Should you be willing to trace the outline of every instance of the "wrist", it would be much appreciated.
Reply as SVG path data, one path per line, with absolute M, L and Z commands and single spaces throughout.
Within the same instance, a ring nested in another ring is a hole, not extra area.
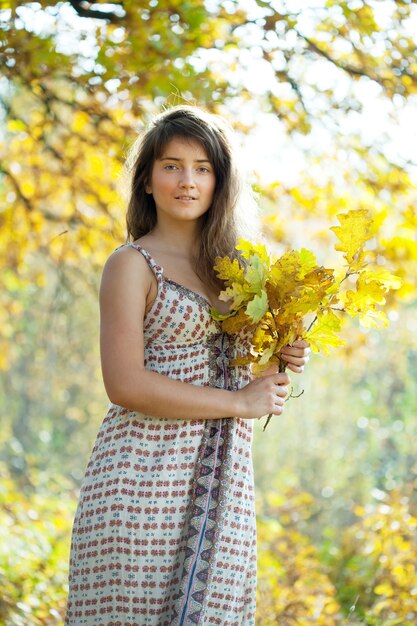
M 233 416 L 240 418 L 245 418 L 246 412 L 246 404 L 240 389 L 237 391 L 231 392 L 232 398 L 232 404 Z

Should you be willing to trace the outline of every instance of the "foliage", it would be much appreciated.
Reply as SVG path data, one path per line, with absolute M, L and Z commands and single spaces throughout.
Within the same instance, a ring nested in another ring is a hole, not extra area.
M 405 491 L 396 490 L 390 493 L 378 492 L 379 502 L 370 503 L 365 507 L 356 507 L 355 512 L 359 520 L 344 532 L 340 550 L 333 564 L 337 584 L 339 601 L 347 608 L 354 605 L 355 613 L 371 625 L 383 624 L 387 626 L 411 626 L 416 623 L 417 613 L 417 576 L 416 503 L 409 498 L 415 491 L 415 484 L 409 483 Z
M 385 269 L 378 267 L 371 268 L 367 263 L 365 245 L 372 236 L 370 215 L 362 208 L 337 215 L 341 225 L 332 228 L 339 240 L 334 248 L 342 252 L 347 266 L 336 279 L 334 270 L 318 266 L 314 255 L 310 250 L 289 251 L 276 260 L 270 258 L 264 245 L 256 245 L 241 239 L 237 248 L 241 253 L 241 262 L 225 257 L 216 259 L 215 270 L 226 286 L 218 298 L 230 303 L 230 312 L 224 315 L 214 308 L 212 312 L 214 318 L 222 321 L 222 327 L 226 332 L 234 333 L 246 328 L 251 330 L 251 348 L 246 355 L 237 359 L 236 363 L 252 363 L 254 373 L 261 373 L 273 363 L 278 363 L 281 372 L 286 368 L 279 354 L 282 347 L 300 338 L 307 340 L 315 352 L 323 350 L 327 353 L 330 346 L 338 346 L 344 343 L 338 335 L 341 329 L 341 318 L 335 312 L 343 312 L 352 317 L 358 316 L 363 326 L 387 325 L 388 320 L 384 312 L 376 308 L 385 304 L 387 291 L 400 287 L 400 280 Z M 352 274 L 357 276 L 355 289 L 342 290 L 341 286 Z M 310 313 L 315 317 L 306 328 L 305 319 Z
M 6 478 L 6 472 L 2 470 L 2 479 L 0 485 L 0 523 L 3 531 L 0 545 L 0 622 L 6 626 L 52 626 L 62 624 L 65 612 L 67 588 L 67 575 L 69 552 L 69 535 L 74 513 L 74 501 L 64 499 L 58 489 L 51 484 L 49 493 L 38 493 L 27 497 L 10 478 Z
M 277 624 L 284 626 L 306 626 L 310 625 L 333 626 L 339 623 L 340 607 L 336 599 L 336 590 L 325 567 L 320 563 L 319 552 L 307 536 L 301 533 L 298 528 L 298 521 L 302 516 L 309 515 L 308 511 L 313 502 L 309 495 L 293 489 L 279 495 L 267 493 L 263 502 L 263 509 L 259 515 L 257 524 L 259 551 L 258 574 L 258 602 L 257 623 L 261 626 L 271 626 Z
M 270 490 L 258 497 L 258 582 L 257 625 L 268 626 L 279 623 L 285 626 L 305 626 L 316 624 L 326 626 L 350 626 L 362 624 L 369 626 L 413 626 L 417 612 L 416 577 L 415 565 L 417 556 L 415 504 L 413 497 L 415 485 L 411 483 L 404 489 L 389 493 L 375 492 L 377 500 L 364 507 L 354 506 L 355 522 L 338 530 L 338 538 L 333 539 L 331 552 L 326 545 L 316 546 L 302 528 L 314 519 L 320 505 L 312 496 L 296 487 L 289 487 L 278 492 Z M 63 621 L 67 592 L 67 575 L 71 524 L 75 512 L 76 498 L 65 483 L 58 484 L 50 483 L 36 493 L 24 491 L 3 472 L 0 494 L 0 521 L 4 532 L 0 541 L 0 621 L 6 626 L 58 626 Z
M 416 192 L 415 177 L 401 165 L 393 163 L 374 146 L 368 149 L 359 143 L 358 137 L 339 139 L 333 153 L 313 157 L 308 172 L 302 174 L 294 186 L 278 180 L 263 190 L 268 209 L 263 219 L 268 236 L 279 243 L 280 248 L 294 247 L 294 241 L 299 245 L 312 245 L 321 262 L 332 263 L 331 251 L 334 238 L 327 225 L 341 211 L 364 210 L 372 214 L 372 246 L 367 247 L 367 258 L 372 264 L 390 267 L 401 280 L 401 288 L 387 295 L 389 304 L 393 304 L 397 299 L 413 300 L 417 289 Z
M 314 516 L 314 523 L 304 525 L 304 529 L 318 544 L 328 540 L 331 547 L 338 539 L 339 529 L 353 522 L 352 511 L 355 504 L 364 506 L 373 499 L 374 490 L 391 491 L 417 478 L 415 455 L 417 396 L 417 380 L 415 374 L 417 359 L 416 307 L 401 308 L 399 316 L 391 316 L 390 326 L 386 333 L 381 333 L 376 329 L 365 329 L 358 334 L 355 320 L 346 325 L 347 347 L 323 359 L 320 354 L 312 357 L 302 377 L 292 375 L 291 380 L 295 393 L 304 388 L 304 394 L 295 401 L 287 403 L 283 417 L 273 417 L 268 428 L 269 434 L 265 437 L 259 424 L 256 429 L 253 450 L 257 489 L 262 493 L 271 489 L 271 479 L 276 490 L 281 493 L 291 486 L 297 486 L 311 494 L 319 504 Z M 334 528 L 334 533 L 328 538 L 323 534 L 327 528 Z
M 39 248 L 59 263 L 76 263 L 80 254 L 97 266 L 122 236 L 120 173 L 127 147 L 149 115 L 165 104 L 185 101 L 198 102 L 234 118 L 234 110 L 250 106 L 274 114 L 289 133 L 307 133 L 316 121 L 331 124 L 341 141 L 343 118 L 362 107 L 355 83 L 376 84 L 382 95 L 402 103 L 416 91 L 415 43 L 409 26 L 416 12 L 415 3 L 381 3 L 323 0 L 320 7 L 287 8 L 276 3 L 253 0 L 244 7 L 236 0 L 227 3 L 183 2 L 161 0 L 142 6 L 131 0 L 115 4 L 45 1 L 38 3 L 7 0 L 0 8 L 0 59 L 3 71 L 0 93 L 0 103 L 5 124 L 0 141 L 0 194 L 5 208 L 1 214 L 0 262 L 33 280 L 26 259 Z M 398 176 L 403 176 L 404 165 L 389 164 L 387 172 L 373 166 L 380 154 L 360 144 L 362 162 L 349 161 L 350 168 L 362 180 L 389 193 L 398 190 Z M 391 257 L 404 254 L 405 241 L 392 240 Z M 265 77 L 260 89 L 247 70 Z M 313 207 L 319 204 L 321 193 L 316 185 Z M 323 85 L 321 75 L 328 75 L 332 78 Z M 236 126 L 246 129 L 243 119 L 236 122 Z M 9 314 L 13 314 L 12 303 L 6 301 Z M 341 165 L 336 154 L 331 160 Z
M 6 464 L 15 477 L 26 478 L 34 468 L 50 475 L 63 475 L 77 484 L 83 475 L 87 457 L 108 402 L 102 382 L 99 354 L 97 290 L 99 277 L 91 272 L 75 270 L 64 266 L 57 270 L 55 264 L 39 255 L 32 254 L 31 259 L 32 272 L 42 272 L 47 283 L 39 285 L 24 281 L 12 283 L 8 275 L 8 293 L 18 314 L 9 320 L 7 326 L 2 329 L 8 341 L 7 368 L 0 377 L 0 406 L 2 427 L 0 433 L 0 460 Z

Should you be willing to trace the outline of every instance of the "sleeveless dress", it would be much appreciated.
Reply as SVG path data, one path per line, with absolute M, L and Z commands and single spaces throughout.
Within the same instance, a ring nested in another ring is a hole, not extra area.
M 171 419 L 154 417 L 111 404 L 98 433 L 81 490 L 72 536 L 66 626 L 189 626 L 194 625 L 253 626 L 255 618 L 256 564 L 256 535 L 251 447 L 253 421 L 233 417 L 211 420 L 184 420 L 174 414 Z M 158 294 L 144 321 L 145 365 L 147 369 L 191 384 L 236 390 L 251 381 L 247 366 L 231 366 L 232 359 L 246 350 L 244 337 L 225 335 L 210 314 L 210 303 L 202 296 L 164 277 L 163 271 L 142 247 L 128 243 L 145 257 L 157 280 Z

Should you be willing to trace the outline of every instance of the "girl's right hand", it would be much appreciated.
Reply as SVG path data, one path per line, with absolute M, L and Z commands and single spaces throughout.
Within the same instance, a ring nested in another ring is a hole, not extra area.
M 274 374 L 263 376 L 252 381 L 237 392 L 241 406 L 238 417 L 245 419 L 255 419 L 270 414 L 277 415 L 281 415 L 283 411 L 285 399 L 288 394 L 288 386 L 290 381 L 287 373 L 274 373 Z

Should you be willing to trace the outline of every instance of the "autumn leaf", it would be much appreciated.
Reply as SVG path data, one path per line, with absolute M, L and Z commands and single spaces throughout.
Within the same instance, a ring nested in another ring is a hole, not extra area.
M 244 304 L 253 298 L 253 292 L 251 288 L 246 283 L 242 284 L 234 282 L 219 294 L 219 299 L 226 302 L 230 302 L 231 309 L 236 310 L 240 308 Z
M 237 259 L 233 259 L 233 260 L 226 256 L 222 258 L 217 256 L 216 260 L 216 264 L 214 265 L 214 269 L 220 279 L 226 281 L 227 284 L 232 284 L 236 282 L 240 284 L 244 282 L 244 269 L 240 265 Z
M 227 317 L 222 323 L 222 328 L 226 333 L 233 334 L 238 332 L 248 327 L 252 327 L 252 322 L 243 309 L 240 309 L 235 315 Z
M 324 313 L 317 316 L 317 321 L 310 331 L 304 334 L 303 338 L 310 342 L 312 350 L 316 352 L 322 350 L 327 354 L 329 354 L 329 346 L 335 347 L 344 345 L 345 343 L 338 335 L 341 329 L 341 320 L 335 313 L 329 310 Z
M 242 257 L 248 260 L 254 256 L 258 257 L 260 261 L 264 263 L 268 266 L 270 263 L 270 258 L 265 245 L 263 244 L 255 244 L 251 242 L 245 240 L 241 238 L 236 246 L 236 250 L 240 251 Z
M 254 293 L 257 293 L 263 289 L 265 282 L 266 274 L 268 269 L 263 259 L 257 255 L 252 255 L 250 258 L 250 262 L 245 272 L 245 278 L 248 289 Z
M 255 296 L 248 304 L 246 308 L 246 313 L 253 323 L 257 323 L 261 319 L 268 309 L 268 299 L 265 290 L 262 290 L 261 294 Z
M 341 225 L 330 227 L 338 238 L 340 243 L 335 245 L 335 249 L 344 253 L 344 256 L 349 264 L 353 266 L 355 258 L 355 266 L 358 267 L 364 262 L 364 256 L 363 249 L 365 244 L 372 236 L 371 228 L 372 224 L 372 219 L 367 210 L 363 209 L 351 210 L 346 213 L 338 214 L 337 217 Z

